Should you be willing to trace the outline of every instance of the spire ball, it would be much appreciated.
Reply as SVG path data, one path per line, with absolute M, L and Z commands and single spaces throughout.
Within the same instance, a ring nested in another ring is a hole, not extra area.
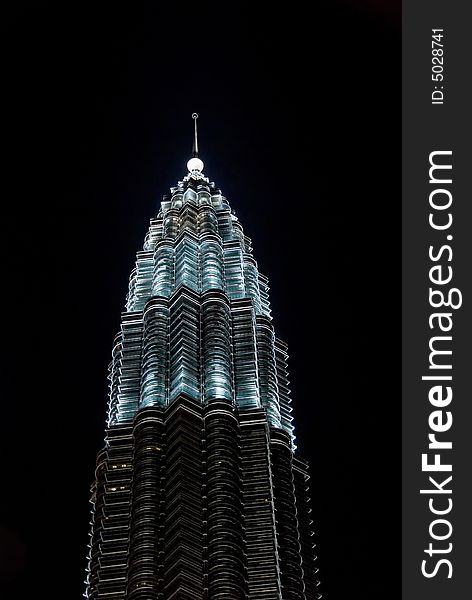
M 204 164 L 202 160 L 196 157 L 192 157 L 187 163 L 187 167 L 189 172 L 191 173 L 195 171 L 202 172 L 204 167 Z

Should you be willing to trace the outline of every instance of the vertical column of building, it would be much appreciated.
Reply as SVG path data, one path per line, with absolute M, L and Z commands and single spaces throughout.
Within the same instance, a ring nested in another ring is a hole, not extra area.
M 259 289 L 261 301 L 261 310 L 262 314 L 270 318 L 271 314 L 269 294 L 269 289 L 268 278 L 259 272 Z
M 181 394 L 185 394 L 196 400 L 200 400 L 200 300 L 198 295 L 186 288 L 181 288 L 179 292 L 173 296 L 170 309 L 170 369 L 169 398 L 170 402 Z
M 169 208 L 166 212 L 165 216 L 163 220 L 163 238 L 168 238 L 173 239 L 178 235 L 179 229 L 179 209 L 175 208 Z
M 163 408 L 147 408 L 140 411 L 135 420 L 133 433 L 134 439 L 134 454 L 133 458 L 134 474 L 132 490 L 132 502 L 130 532 L 128 583 L 126 597 L 130 600 L 156 600 L 163 597 L 162 592 L 164 537 L 163 533 L 164 521 L 164 500 L 165 474 Z
M 118 418 L 118 405 L 119 391 L 120 371 L 120 367 L 122 359 L 122 332 L 120 331 L 115 335 L 112 353 L 112 359 L 108 367 L 109 390 L 108 413 L 108 426 L 116 423 Z
M 205 404 L 216 399 L 225 399 L 231 402 L 233 398 L 231 341 L 231 318 L 229 301 L 226 295 L 216 290 L 207 292 L 202 295 L 201 314 L 202 342 L 201 348 L 203 381 L 203 398 Z
M 142 335 L 143 325 L 141 312 L 130 312 L 122 314 L 122 320 L 121 353 L 119 365 L 119 389 L 117 397 L 117 403 L 116 418 L 118 422 L 124 422 L 132 420 L 138 408 L 140 398 Z
M 197 234 L 197 211 L 198 213 L 197 203 L 198 201 L 196 195 L 195 196 L 187 198 L 187 201 L 183 204 L 179 214 L 180 218 L 180 222 L 179 223 L 180 227 L 179 231 L 193 234 Z
M 175 288 L 177 289 L 181 286 L 185 286 L 197 293 L 200 291 L 199 262 L 198 239 L 192 234 L 187 232 L 177 240 L 175 251 Z
M 223 245 L 224 249 L 225 281 L 225 286 L 228 296 L 233 299 L 241 298 L 245 297 L 245 286 L 244 271 L 241 246 L 240 241 L 225 241 Z
M 254 309 L 256 314 L 261 314 L 261 303 L 259 285 L 259 279 L 257 265 L 256 261 L 251 254 L 244 252 L 243 256 L 244 258 L 244 277 L 247 296 L 253 300 Z
M 103 452 L 99 457 L 99 475 L 95 494 L 94 527 L 91 548 L 92 565 L 88 597 L 93 598 L 111 597 L 124 600 L 126 592 L 131 494 L 133 441 L 132 440 L 132 427 L 127 425 L 121 426 L 117 425 L 108 429 L 106 441 L 106 460 L 103 462 Z
M 148 231 L 145 237 L 144 246 L 144 250 L 148 250 L 147 251 L 155 249 L 158 242 L 162 239 L 163 231 L 163 222 L 162 217 L 158 216 L 150 219 L 150 226 Z
M 211 201 L 207 194 L 205 198 L 201 197 L 201 204 L 198 211 L 197 223 L 198 227 L 198 231 L 201 236 L 207 234 L 211 234 L 216 235 L 218 232 L 218 220 L 216 216 L 214 208 L 211 205 Z
M 274 501 L 280 573 L 282 589 L 282 596 L 284 600 L 305 600 L 303 574 L 301 563 L 299 535 L 294 485 L 292 470 L 292 459 L 291 440 L 289 434 L 285 430 L 270 428 L 270 446 Z
M 220 206 L 216 213 L 218 222 L 218 231 L 223 243 L 227 242 L 231 242 L 233 239 L 233 229 L 232 224 L 231 211 L 229 206 L 222 196 Z M 235 245 L 239 246 L 239 242 Z
M 296 498 L 297 514 L 299 526 L 302 566 L 304 574 L 305 594 L 306 600 L 318 600 L 322 597 L 318 590 L 319 582 L 317 578 L 317 573 L 314 537 L 313 528 L 313 522 L 311 518 L 311 513 L 308 480 L 309 482 L 308 466 L 306 462 L 299 458 L 293 456 L 293 470 Z
M 206 233 L 201 236 L 200 248 L 202 281 L 202 292 L 214 289 L 224 290 L 224 280 L 223 253 L 220 240 L 215 235 Z
M 238 407 L 253 408 L 259 408 L 260 404 L 257 351 L 255 325 L 255 318 L 252 303 L 249 299 L 241 299 L 231 301 L 231 310 L 233 321 L 232 337 L 233 341 L 233 358 L 235 390 L 235 399 Z
M 204 585 L 203 578 L 202 487 L 203 483 L 202 470 L 202 419 L 200 403 L 181 396 L 169 406 L 166 421 L 166 471 L 165 496 L 164 578 L 164 600 L 194 600 L 201 595 Z
M 281 428 L 280 410 L 278 395 L 277 374 L 274 350 L 274 331 L 270 319 L 265 316 L 258 315 L 256 318 L 256 326 L 258 361 L 258 369 L 261 404 L 266 410 L 267 416 L 270 426 Z
M 103 529 L 105 489 L 106 482 L 105 478 L 106 466 L 106 447 L 98 453 L 95 474 L 95 480 L 92 486 L 91 491 L 92 514 L 88 560 L 86 583 L 86 591 L 85 596 L 90 599 L 94 599 L 98 598 L 99 568 L 101 534 Z
M 157 244 L 154 256 L 154 263 L 155 265 L 152 292 L 154 296 L 159 296 L 169 298 L 174 288 L 175 274 L 175 263 L 174 256 L 175 252 L 173 242 L 168 240 L 162 240 Z
M 280 415 L 282 428 L 290 434 L 292 441 L 292 446 L 295 450 L 294 441 L 295 439 L 294 432 L 291 402 L 290 393 L 290 388 L 288 370 L 288 361 L 287 344 L 276 337 L 274 345 L 276 363 L 278 395 L 279 401 Z
M 134 304 L 135 299 L 136 287 L 137 271 L 136 267 L 131 270 L 129 279 L 128 292 L 127 291 L 126 301 L 125 305 L 126 311 L 131 311 Z
M 205 204 L 199 207 L 198 220 L 198 226 L 200 245 L 201 289 L 203 293 L 211 289 L 225 290 L 224 275 L 224 259 L 221 238 L 218 234 L 218 220 L 216 216 L 215 211 L 209 204 Z
M 245 537 L 247 558 L 248 599 L 253 600 L 282 600 L 279 573 L 278 554 L 276 540 L 275 522 L 267 426 L 264 409 L 244 409 L 239 411 L 241 458 Z
M 168 300 L 164 298 L 154 298 L 147 303 L 143 317 L 144 326 L 142 358 L 141 393 L 140 407 L 153 406 L 166 407 L 168 398 L 169 360 L 169 315 Z
M 141 311 L 150 295 L 152 290 L 153 277 L 154 273 L 154 251 L 139 251 L 137 254 L 135 276 L 135 283 L 133 293 L 128 299 L 127 311 Z
M 238 424 L 230 402 L 214 401 L 208 405 L 204 416 L 206 467 L 206 548 L 208 598 L 212 600 L 243 600 L 247 599 L 246 592 L 243 524 L 241 492 L 240 454 Z

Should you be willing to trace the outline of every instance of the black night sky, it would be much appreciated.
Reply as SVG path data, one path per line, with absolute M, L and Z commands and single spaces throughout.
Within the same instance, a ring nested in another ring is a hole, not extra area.
M 89 525 L 89 487 L 93 478 L 96 454 L 102 443 L 107 401 L 107 367 L 135 256 L 163 194 L 184 175 L 191 150 L 192 112 L 199 112 L 201 154 L 207 175 L 222 189 L 251 239 L 261 271 L 269 277 L 275 330 L 289 345 L 293 403 L 299 450 L 311 462 L 313 506 L 322 590 L 326 600 L 400 598 L 400 92 L 401 48 L 399 2 L 339 0 L 314 4 L 312 17 L 297 2 L 255 10 L 240 3 L 157 3 L 22 2 L 4 14 L 2 63 L 4 167 L 3 183 L 2 474 L 0 529 L 1 597 L 10 600 L 27 598 L 70 599 L 82 596 Z

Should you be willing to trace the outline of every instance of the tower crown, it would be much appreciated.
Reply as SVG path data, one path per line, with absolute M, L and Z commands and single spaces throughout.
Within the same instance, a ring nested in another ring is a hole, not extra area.
M 189 172 L 163 200 L 158 214 L 152 220 L 141 251 L 137 252 L 136 265 L 131 274 L 125 312 L 114 344 L 109 372 L 110 388 L 105 448 L 99 453 L 92 495 L 93 512 L 86 595 L 89 600 L 112 598 L 143 600 L 207 598 L 215 599 L 270 600 L 277 598 L 301 598 L 319 600 L 307 489 L 307 465 L 295 454 L 286 347 L 275 335 L 270 312 L 268 279 L 259 272 L 250 241 L 221 191 L 203 175 L 203 163 L 199 157 L 196 118 L 194 113 L 194 149 L 188 164 Z
M 213 399 L 224 399 L 239 408 L 264 408 L 268 423 L 287 432 L 295 449 L 290 402 L 286 345 L 276 338 L 271 319 L 268 280 L 259 270 L 253 254 L 252 243 L 221 191 L 202 174 L 203 162 L 195 156 L 189 160 L 190 173 L 171 190 L 171 196 L 163 199 L 159 213 L 151 221 L 142 252 L 137 253 L 136 268 L 131 272 L 125 318 L 110 373 L 111 385 L 109 423 L 121 423 L 133 418 L 141 408 L 151 406 L 168 407 L 182 392 L 205 405 Z M 122 385 L 123 361 L 127 360 L 126 341 L 130 335 L 139 335 L 143 342 L 149 337 L 162 369 L 156 374 L 155 362 L 147 363 L 143 354 L 137 363 L 132 385 Z M 148 320 L 151 312 L 160 311 L 162 323 L 158 342 Z M 194 153 L 199 153 L 195 113 Z M 211 305 L 214 312 L 211 319 L 205 316 Z M 180 353 L 178 359 L 173 352 L 178 348 Z M 169 339 L 171 352 L 166 348 Z

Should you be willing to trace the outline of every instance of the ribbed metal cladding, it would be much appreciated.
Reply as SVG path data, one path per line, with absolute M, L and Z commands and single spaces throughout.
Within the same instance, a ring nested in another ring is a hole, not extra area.
M 182 395 L 170 408 L 166 420 L 166 469 L 165 492 L 164 575 L 164 599 L 169 600 L 195 600 L 195 590 L 203 590 L 203 542 L 202 519 L 203 508 L 202 491 L 203 482 L 202 463 L 202 417 L 200 404 Z
M 168 397 L 167 388 L 167 376 L 169 365 L 169 301 L 164 298 L 155 298 L 147 303 L 143 316 L 144 328 L 142 362 L 140 407 L 157 406 L 162 408 L 166 406 Z
M 85 597 L 99 600 L 310 600 L 319 599 L 312 533 L 306 464 L 297 457 L 290 393 L 287 344 L 277 338 L 272 321 L 267 278 L 259 272 L 250 241 L 221 191 L 197 170 L 184 177 L 164 200 L 158 214 L 153 218 L 130 277 L 126 308 L 114 342 L 109 373 L 110 387 L 105 448 L 98 454 L 95 481 L 92 488 L 92 522 Z
M 241 440 L 242 484 L 247 561 L 248 595 L 251 600 L 282 600 L 275 524 L 274 504 L 270 463 L 268 428 L 265 413 L 262 409 L 243 410 L 239 413 Z
M 299 536 L 299 527 L 297 516 L 296 502 L 292 468 L 292 454 L 289 435 L 284 430 L 271 428 L 270 433 L 270 447 L 274 502 L 276 521 L 277 542 L 282 593 L 283 600 L 305 600 L 303 574 L 301 563 Z
M 205 404 L 215 399 L 224 399 L 231 403 L 233 396 L 232 355 L 231 348 L 231 319 L 230 304 L 228 298 L 220 292 L 211 290 L 202 294 L 201 315 L 202 344 L 203 382 L 204 382 L 203 399 Z
M 139 412 L 135 420 L 133 435 L 134 439 L 134 452 L 133 459 L 134 475 L 132 489 L 132 495 L 127 596 L 130 600 L 146 600 L 163 597 L 162 583 L 163 579 L 164 534 L 165 464 L 163 409 L 149 408 Z
M 107 430 L 106 448 L 100 452 L 97 461 L 97 477 L 92 498 L 94 506 L 91 539 L 91 552 L 88 573 L 90 598 L 126 598 L 126 590 L 130 528 L 131 490 L 133 453 L 132 426 L 120 426 Z
M 101 531 L 103 530 L 104 509 L 105 487 L 106 455 L 106 450 L 104 447 L 99 453 L 97 457 L 97 463 L 95 473 L 95 480 L 91 490 L 92 494 L 91 501 L 93 508 L 91 523 L 91 528 L 88 560 L 87 577 L 86 581 L 88 590 L 89 598 L 98 598 L 99 567 Z
M 261 401 L 262 405 L 274 426 L 281 427 L 281 423 L 276 361 L 274 354 L 275 335 L 272 324 L 269 318 L 265 316 L 259 315 L 256 318 L 256 328 L 258 359 L 258 371 Z
M 308 464 L 304 460 L 299 457 L 293 457 L 293 472 L 297 506 L 297 515 L 299 526 L 299 531 L 301 551 L 302 565 L 304 575 L 305 591 L 305 596 L 306 600 L 320 600 L 322 596 L 319 590 L 319 581 L 317 576 L 318 570 L 316 566 L 315 544 L 314 540 L 313 521 L 311 517 L 311 512 L 308 481 L 309 481 Z
M 240 458 L 239 425 L 231 404 L 227 402 L 215 401 L 208 405 L 204 419 L 206 476 L 206 534 L 208 585 L 208 598 L 212 600 L 222 600 L 230 598 L 237 600 L 246 600 L 245 562 Z

